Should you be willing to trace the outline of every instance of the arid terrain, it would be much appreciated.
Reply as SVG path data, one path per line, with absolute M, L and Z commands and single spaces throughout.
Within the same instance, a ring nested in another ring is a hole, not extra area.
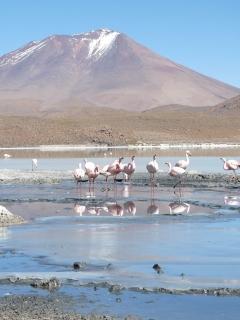
M 49 117 L 38 117 L 0 116 L 0 147 L 15 146 L 31 146 L 45 144 L 104 144 L 113 145 L 118 144 L 122 145 L 140 143 L 151 143 L 155 144 L 163 142 L 240 142 L 239 105 L 239 97 L 218 106 L 210 108 L 193 108 L 181 106 L 170 106 L 157 108 L 143 112 L 130 112 L 105 108 L 101 110 L 97 108 L 87 109 L 81 109 L 77 116 L 69 115 L 61 115 L 53 114 Z

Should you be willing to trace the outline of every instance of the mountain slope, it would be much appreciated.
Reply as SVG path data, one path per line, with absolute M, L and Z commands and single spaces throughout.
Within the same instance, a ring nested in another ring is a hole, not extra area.
M 92 32 L 70 36 L 64 35 L 52 36 L 37 42 L 32 42 L 17 50 L 0 57 L 0 113 L 17 114 L 30 114 L 67 113 L 69 109 L 73 115 L 82 107 L 107 107 L 132 111 L 146 110 L 158 106 L 170 104 L 179 104 L 193 106 L 203 106 L 214 105 L 239 94 L 240 90 L 236 88 L 202 75 L 156 54 L 123 34 L 111 30 L 101 29 Z
M 240 95 L 239 95 L 229 99 L 228 99 L 221 103 L 213 107 L 212 106 L 212 111 L 213 111 L 220 114 L 229 114 L 239 116 L 240 110 Z

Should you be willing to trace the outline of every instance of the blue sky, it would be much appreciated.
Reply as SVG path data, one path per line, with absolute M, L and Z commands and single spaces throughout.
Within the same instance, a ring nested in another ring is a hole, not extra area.
M 104 27 L 123 32 L 156 52 L 188 67 L 205 74 L 233 85 L 240 87 L 240 0 L 201 0 L 197 1 L 183 0 L 137 0 L 122 0 L 117 1 L 109 0 L 92 1 L 62 0 L 16 0 L 8 1 L 0 0 L 0 55 L 15 49 L 32 40 L 39 40 L 52 34 L 71 34 L 84 32 Z

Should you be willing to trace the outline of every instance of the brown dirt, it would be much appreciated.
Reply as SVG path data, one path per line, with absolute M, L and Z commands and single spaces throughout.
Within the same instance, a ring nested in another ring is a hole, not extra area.
M 94 110 L 90 110 L 82 109 L 77 116 L 64 116 L 58 117 L 54 115 L 50 117 L 31 117 L 9 116 L 0 116 L 0 147 L 23 146 L 30 146 L 46 144 L 93 144 L 124 145 L 136 143 L 149 143 L 157 144 L 167 142 L 233 142 L 235 143 L 240 141 L 240 128 L 238 112 L 227 114 L 218 113 L 213 111 L 209 112 L 206 108 L 186 108 L 173 110 L 160 109 L 156 109 L 144 112 L 134 112 L 118 111 L 110 109 Z

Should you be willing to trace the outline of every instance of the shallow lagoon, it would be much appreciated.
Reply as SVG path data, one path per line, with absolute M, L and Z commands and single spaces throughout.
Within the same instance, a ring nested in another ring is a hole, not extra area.
M 1 268 L 0 278 L 12 275 L 23 277 L 44 277 L 55 276 L 61 279 L 65 285 L 60 289 L 59 293 L 69 294 L 77 299 L 81 295 L 87 297 L 79 309 L 85 313 L 94 311 L 105 312 L 121 316 L 129 313 L 141 316 L 145 319 L 159 319 L 159 313 L 166 319 L 190 319 L 196 316 L 194 307 L 199 309 L 199 319 L 237 319 L 238 313 L 239 297 L 219 297 L 185 296 L 133 292 L 129 290 L 125 290 L 119 294 L 121 302 L 116 301 L 117 296 L 100 287 L 96 292 L 84 286 L 90 282 L 96 284 L 104 282 L 121 285 L 125 288 L 141 287 L 152 288 L 159 287 L 180 289 L 217 287 L 240 288 L 240 194 L 238 189 L 213 189 L 183 188 L 183 198 L 179 198 L 178 194 L 174 194 L 172 188 L 129 185 L 124 183 L 110 184 L 110 191 L 105 191 L 102 183 L 96 183 L 95 192 L 89 192 L 87 182 L 77 188 L 73 181 L 64 181 L 58 184 L 0 185 L 0 203 L 14 213 L 22 216 L 29 222 L 24 225 L 0 229 Z M 70 170 L 78 164 L 79 158 L 67 159 L 39 159 L 40 170 L 49 169 Z M 22 169 L 29 169 L 30 159 L 1 160 L 1 168 L 16 169 L 17 164 Z M 198 166 L 203 158 L 192 158 L 191 169 L 201 172 L 204 168 L 211 167 L 207 159 L 205 167 Z M 41 291 L 18 286 L 15 292 L 42 294 Z M 72 264 L 76 261 L 85 262 L 83 271 L 73 271 Z M 14 285 L 1 287 L 1 294 L 15 293 Z M 222 167 L 215 164 L 220 162 L 218 157 L 213 157 L 214 170 L 220 171 Z M 159 274 L 151 268 L 156 262 L 160 265 L 163 272 Z M 139 160 L 144 165 L 149 157 Z M 169 156 L 170 161 L 176 159 Z

